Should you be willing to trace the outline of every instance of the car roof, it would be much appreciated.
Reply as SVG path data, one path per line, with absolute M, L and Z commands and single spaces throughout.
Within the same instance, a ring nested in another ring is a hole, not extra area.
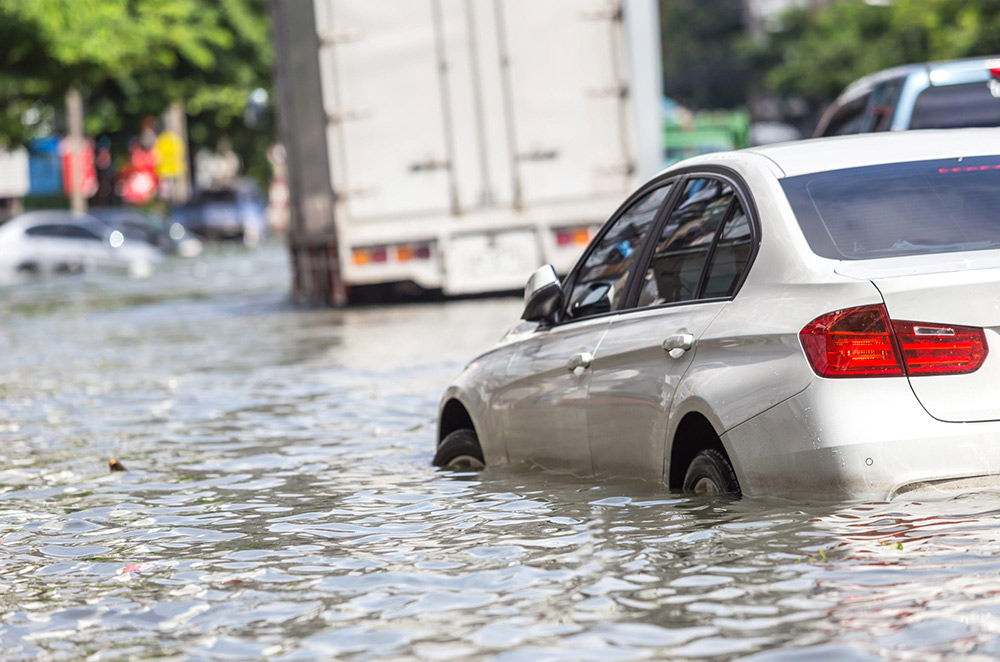
M 862 77 L 850 83 L 838 96 L 838 101 L 842 103 L 867 93 L 873 88 L 884 81 L 906 77 L 915 73 L 925 73 L 932 85 L 948 84 L 954 82 L 963 82 L 965 78 L 952 76 L 960 72 L 977 71 L 984 71 L 984 79 L 989 77 L 985 72 L 990 69 L 1000 68 L 1000 55 L 970 58 L 954 60 L 907 64 L 882 70 Z
M 922 130 L 862 134 L 812 139 L 750 148 L 736 153 L 761 155 L 777 165 L 785 177 L 850 168 L 892 163 L 977 156 L 1000 155 L 1000 128 L 972 128 L 968 129 Z

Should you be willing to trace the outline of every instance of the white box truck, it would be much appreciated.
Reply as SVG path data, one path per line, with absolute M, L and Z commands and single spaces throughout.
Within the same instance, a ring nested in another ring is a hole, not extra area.
M 657 172 L 662 160 L 660 124 L 661 73 L 657 0 L 311 0 L 324 131 L 310 141 L 298 136 L 300 163 L 292 167 L 292 176 L 318 170 L 300 158 L 324 140 L 327 162 L 317 169 L 328 173 L 333 207 L 304 191 L 303 213 L 332 213 L 332 226 L 300 224 L 291 242 L 298 261 L 314 261 L 323 241 L 336 241 L 337 270 L 348 291 L 376 285 L 435 291 L 453 295 L 520 289 L 534 268 L 549 262 L 561 273 L 569 270 L 590 238 L 640 180 Z M 297 115 L 309 95 L 301 92 L 293 104 L 283 103 L 285 135 L 297 132 Z M 296 76 L 296 58 L 286 57 L 278 76 Z M 296 40 L 286 17 L 283 38 Z M 286 50 L 309 48 L 308 41 L 284 46 Z

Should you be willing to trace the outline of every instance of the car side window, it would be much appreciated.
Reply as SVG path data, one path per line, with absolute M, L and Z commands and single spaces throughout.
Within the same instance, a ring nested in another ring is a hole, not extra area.
M 865 116 L 865 111 L 871 98 L 871 92 L 852 100 L 837 108 L 820 135 L 825 136 L 855 134 L 861 132 L 862 122 Z
M 47 237 L 57 237 L 61 236 L 59 225 L 38 225 L 30 227 L 25 230 L 25 234 L 30 236 Z
M 690 300 L 698 296 L 698 288 L 708 255 L 734 195 L 732 187 L 719 179 L 704 177 L 690 180 L 677 204 L 664 225 L 643 278 L 637 306 L 645 307 Z
M 101 241 L 101 237 L 87 228 L 77 225 L 66 225 L 64 228 L 64 232 L 63 236 L 69 238 L 86 240 L 91 241 Z
M 705 281 L 704 290 L 701 296 L 705 298 L 715 298 L 732 296 L 749 260 L 752 247 L 752 232 L 749 218 L 738 201 L 733 201 L 735 208 L 723 227 L 712 254 Z
M 643 242 L 653 226 L 659 210 L 668 195 L 672 184 L 668 183 L 647 193 L 638 199 L 616 219 L 587 256 L 577 272 L 568 299 L 565 317 L 570 320 L 608 312 L 620 308 L 626 297 L 628 280 L 642 251 Z
M 891 127 L 891 123 L 903 86 L 903 79 L 895 79 L 886 82 L 877 87 L 871 99 L 862 128 L 862 132 L 879 132 L 888 131 Z
M 58 238 L 64 238 L 81 239 L 101 242 L 101 237 L 88 229 L 78 225 L 68 224 L 42 224 L 27 228 L 24 233 L 30 236 Z

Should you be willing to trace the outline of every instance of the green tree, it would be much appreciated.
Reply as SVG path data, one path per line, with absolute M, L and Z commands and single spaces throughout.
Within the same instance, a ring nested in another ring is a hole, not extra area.
M 782 17 L 779 28 L 762 43 L 747 45 L 745 52 L 763 74 L 763 81 L 769 88 L 787 95 L 800 96 L 816 107 L 832 100 L 847 84 L 859 77 L 878 70 L 906 63 L 987 55 L 1000 52 L 1000 0 L 899 0 L 889 5 L 869 4 L 860 0 L 846 0 L 818 8 L 799 8 L 789 11 Z
M 738 49 L 744 30 L 742 8 L 742 0 L 660 0 L 661 39 L 663 58 L 664 94 L 690 107 L 698 109 L 719 108 L 735 108 L 746 104 L 748 85 L 748 68 L 739 56 Z
M 238 133 L 248 94 L 257 87 L 270 88 L 272 58 L 266 0 L 30 0 L 0 0 L 0 142 L 17 143 L 30 138 L 33 128 L 22 121 L 31 108 L 61 108 L 63 96 L 72 85 L 80 88 L 87 103 L 86 131 L 90 134 L 106 133 L 119 136 L 138 133 L 141 117 L 160 114 L 172 101 L 183 101 L 189 114 L 191 139 L 211 144 L 224 133 Z M 246 140 L 233 136 L 238 146 L 250 147 L 249 143 L 266 143 L 271 131 L 267 130 Z

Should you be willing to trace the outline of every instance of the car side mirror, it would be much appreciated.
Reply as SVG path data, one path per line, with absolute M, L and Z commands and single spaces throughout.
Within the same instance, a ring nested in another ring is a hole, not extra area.
M 545 265 L 534 272 L 529 279 L 525 287 L 525 307 L 521 318 L 527 321 L 553 321 L 561 308 L 563 301 L 561 283 L 552 265 Z

